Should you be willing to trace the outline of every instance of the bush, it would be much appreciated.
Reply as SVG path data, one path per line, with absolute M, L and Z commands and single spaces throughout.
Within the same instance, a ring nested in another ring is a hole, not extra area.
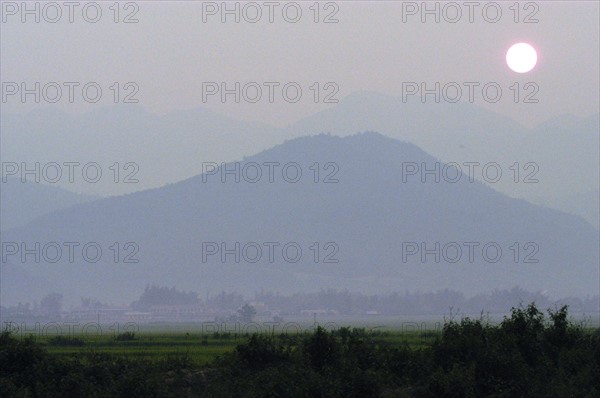
M 73 337 L 67 337 L 60 335 L 50 338 L 47 343 L 50 346 L 83 346 L 85 345 L 85 341 L 81 339 Z

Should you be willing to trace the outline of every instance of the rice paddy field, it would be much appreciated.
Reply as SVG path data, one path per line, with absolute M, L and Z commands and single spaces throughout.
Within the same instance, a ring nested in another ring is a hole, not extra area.
M 59 335 L 55 334 L 39 335 L 33 335 L 35 340 L 46 348 L 50 354 L 60 356 L 71 356 L 79 354 L 95 353 L 116 355 L 131 358 L 142 358 L 156 361 L 181 356 L 188 356 L 200 365 L 213 361 L 217 356 L 234 350 L 237 345 L 246 341 L 252 333 L 218 332 L 185 332 L 186 328 L 193 331 L 197 328 L 178 325 L 175 331 L 165 331 L 166 327 L 162 325 L 146 325 L 142 329 L 132 334 L 107 333 L 100 335 L 95 335 L 76 333 Z M 407 344 L 412 348 L 417 349 L 432 343 L 439 334 L 439 330 L 403 330 L 390 328 L 386 330 L 369 330 L 368 335 L 379 344 L 395 346 Z M 294 340 L 299 337 L 301 333 L 309 333 L 313 330 L 307 328 L 300 332 L 261 332 L 285 340 Z M 22 334 L 21 339 L 30 335 Z
M 290 320 L 286 323 L 276 326 L 260 319 L 251 324 L 218 324 L 214 322 L 194 323 L 180 323 L 102 324 L 102 334 L 93 329 L 88 333 L 77 332 L 82 326 L 69 334 L 65 328 L 62 333 L 53 332 L 32 334 L 25 332 L 16 334 L 22 338 L 31 336 L 46 348 L 50 354 L 60 356 L 69 356 L 92 353 L 117 355 L 129 358 L 142 358 L 155 361 L 183 356 L 187 356 L 199 365 L 208 364 L 220 355 L 234 350 L 236 346 L 247 341 L 251 334 L 255 333 L 272 335 L 278 339 L 297 339 L 302 334 L 313 333 L 315 324 L 304 318 Z M 446 319 L 429 317 L 400 319 L 396 317 L 383 317 L 350 321 L 342 317 L 333 319 L 321 320 L 318 324 L 326 329 L 331 330 L 346 326 L 364 330 L 369 338 L 381 345 L 398 346 L 407 345 L 414 350 L 431 345 L 441 333 L 441 327 Z M 598 325 L 588 319 L 585 323 L 588 328 L 594 329 Z M 496 324 L 500 317 L 487 320 L 492 324 Z
M 306 318 L 288 322 L 281 327 L 255 333 L 250 331 L 266 323 L 259 321 L 244 324 L 183 323 L 102 324 L 102 333 L 93 332 L 93 328 L 80 327 L 67 334 L 46 324 L 37 335 L 32 323 L 21 324 L 21 332 L 2 333 L 0 386 L 9 393 L 1 396 L 78 396 L 203 397 L 330 396 L 341 397 L 412 396 L 429 397 L 452 396 L 529 396 L 533 397 L 600 396 L 597 376 L 600 333 L 587 321 L 573 322 L 564 308 L 545 319 L 533 304 L 517 310 L 500 325 L 484 317 L 471 317 L 450 323 L 442 334 L 437 322 L 398 320 L 387 324 L 382 316 L 361 324 L 322 319 L 312 324 Z M 348 329 L 334 331 L 343 325 Z
M 63 355 L 67 356 L 82 353 L 94 352 L 135 358 L 143 358 L 153 360 L 160 360 L 185 355 L 191 357 L 197 364 L 205 364 L 210 362 L 219 355 L 234 349 L 236 345 L 246 340 L 243 336 L 224 338 L 217 338 L 210 336 L 156 333 L 141 333 L 134 336 L 133 340 L 125 341 L 117 341 L 114 336 L 102 336 L 94 338 L 74 337 L 83 341 L 83 345 L 73 346 L 52 343 L 52 338 L 45 337 L 37 341 L 44 342 L 49 353 L 56 355 Z

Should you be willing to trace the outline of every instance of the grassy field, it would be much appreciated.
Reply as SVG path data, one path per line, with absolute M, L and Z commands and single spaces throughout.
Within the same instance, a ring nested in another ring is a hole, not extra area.
M 62 335 L 58 339 L 56 334 L 33 334 L 35 340 L 46 348 L 50 354 L 58 356 L 69 356 L 88 353 L 112 354 L 129 358 L 142 358 L 156 361 L 186 355 L 199 365 L 207 364 L 220 355 L 234 350 L 236 346 L 247 341 L 251 333 L 243 333 L 241 328 L 236 329 L 231 325 L 227 325 L 228 332 L 215 333 L 198 323 L 153 323 L 135 325 L 133 339 L 116 339 L 118 333 L 109 325 L 101 325 L 104 332 L 100 335 L 75 333 Z M 430 345 L 441 334 L 441 319 L 416 319 L 411 322 L 394 319 L 381 319 L 369 322 L 365 320 L 359 328 L 363 328 L 369 338 L 381 345 L 397 347 L 407 344 L 411 349 L 419 349 Z M 273 328 L 263 330 L 263 334 L 267 333 L 281 339 L 295 339 L 299 337 L 296 329 L 291 328 L 285 333 L 281 333 L 281 327 L 273 332 Z M 300 326 L 303 334 L 312 332 L 314 326 L 305 320 L 295 319 L 295 324 Z M 329 324 L 339 326 L 348 324 L 347 319 L 333 319 Z M 24 333 L 19 336 L 23 338 L 29 335 Z
M 30 335 L 27 331 L 40 329 L 23 324 L 17 336 L 13 330 L 0 333 L 0 389 L 4 396 L 57 396 L 224 397 L 320 396 L 349 397 L 415 396 L 430 398 L 445 396 L 476 397 L 480 396 L 583 397 L 600 396 L 600 387 L 597 376 L 600 365 L 600 332 L 588 324 L 570 322 L 566 306 L 545 316 L 534 304 L 516 310 L 499 325 L 482 320 L 464 319 L 446 324 L 441 334 L 439 328 L 398 328 L 378 322 L 358 329 L 314 330 L 306 323 L 302 325 L 303 332 L 249 334 L 230 332 L 214 332 L 202 329 L 201 324 L 144 324 L 132 331 L 123 332 L 133 325 L 102 325 L 103 334 L 49 333 L 50 327 L 41 328 L 42 333 Z M 72 329 L 75 323 L 64 323 Z M 412 326 L 423 325 L 413 321 Z
M 64 335 L 59 338 L 55 335 L 35 336 L 35 340 L 46 348 L 51 355 L 66 356 L 88 353 L 103 353 L 135 358 L 144 358 L 157 361 L 171 357 L 186 355 L 190 357 L 199 365 L 205 364 L 210 362 L 220 355 L 233 350 L 239 344 L 247 341 L 249 334 L 223 333 L 211 333 L 161 332 L 143 331 L 134 334 L 133 339 L 124 341 L 117 340 L 114 335 L 88 336 L 75 333 L 68 336 Z M 372 339 L 382 345 L 397 346 L 407 344 L 412 348 L 417 349 L 433 342 L 438 334 L 436 331 L 414 332 L 388 330 L 368 333 Z M 278 339 L 295 339 L 297 335 L 290 333 L 284 335 L 274 334 Z
M 50 353 L 56 355 L 69 355 L 87 352 L 103 353 L 133 357 L 141 357 L 153 360 L 159 360 L 176 356 L 187 355 L 200 365 L 211 361 L 217 356 L 226 352 L 233 350 L 235 346 L 246 339 L 241 336 L 232 336 L 228 338 L 218 338 L 207 335 L 189 335 L 178 333 L 171 334 L 159 333 L 140 333 L 135 335 L 133 340 L 125 341 L 117 341 L 114 336 L 100 336 L 96 337 L 78 336 L 72 336 L 85 342 L 80 346 L 71 346 L 60 344 L 52 344 L 52 337 L 41 337 L 38 341 L 45 345 Z

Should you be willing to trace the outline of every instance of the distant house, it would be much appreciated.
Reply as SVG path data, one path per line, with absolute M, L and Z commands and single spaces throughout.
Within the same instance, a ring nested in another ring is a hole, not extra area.
M 82 321 L 95 321 L 99 319 L 103 322 L 114 321 L 118 321 L 124 319 L 125 314 L 130 310 L 128 307 L 101 307 L 99 308 L 78 308 L 71 311 L 66 315 L 70 319 Z
M 189 304 L 187 305 L 155 305 L 150 308 L 150 312 L 154 320 L 195 320 L 212 314 L 202 305 L 196 304 Z
M 314 315 L 312 314 L 321 315 L 338 315 L 339 313 L 338 311 L 329 309 L 305 309 L 300 311 L 301 316 L 302 315 Z
M 132 312 L 127 312 L 124 314 L 124 318 L 129 321 L 149 321 L 152 319 L 152 315 L 150 312 L 146 312 L 130 311 Z

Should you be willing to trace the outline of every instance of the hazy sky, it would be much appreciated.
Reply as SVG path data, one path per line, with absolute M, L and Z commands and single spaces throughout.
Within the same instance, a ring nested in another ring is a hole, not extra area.
M 114 82 L 135 82 L 140 90 L 135 96 L 143 106 L 157 113 L 202 106 L 245 120 L 258 120 L 278 126 L 284 126 L 312 113 L 332 106 L 321 101 L 338 86 L 340 91 L 332 98 L 342 99 L 353 92 L 366 90 L 401 96 L 405 82 L 425 83 L 433 88 L 435 83 L 455 82 L 463 86 L 462 99 L 467 100 L 468 90 L 463 82 L 478 82 L 473 98 L 476 104 L 510 116 L 523 124 L 531 126 L 559 114 L 570 113 L 583 116 L 599 112 L 599 5 L 598 1 L 520 3 L 517 24 L 512 2 L 476 3 L 470 24 L 468 2 L 456 2 L 463 14 L 456 23 L 445 22 L 456 17 L 456 9 L 439 2 L 440 22 L 435 22 L 435 15 L 426 15 L 426 22 L 422 24 L 420 10 L 414 15 L 407 15 L 413 5 L 421 7 L 421 2 L 357 2 L 319 3 L 319 23 L 315 23 L 314 2 L 300 2 L 286 6 L 288 20 L 294 18 L 297 4 L 303 13 L 298 23 L 287 22 L 283 16 L 284 1 L 274 7 L 274 22 L 269 24 L 269 9 L 265 2 L 257 2 L 262 12 L 260 22 L 250 24 L 242 17 L 253 18 L 257 9 L 239 3 L 241 20 L 235 24 L 233 14 L 222 24 L 220 14 L 203 16 L 203 8 L 221 7 L 221 2 L 155 2 L 133 2 L 127 9 L 121 2 L 119 21 L 133 11 L 138 23 L 114 23 L 113 2 L 101 2 L 102 15 L 98 23 L 88 23 L 82 16 L 83 1 L 74 11 L 74 22 L 69 24 L 68 7 L 58 1 L 63 15 L 58 23 L 47 23 L 57 14 L 55 9 L 41 10 L 40 23 L 34 22 L 34 15 L 28 15 L 25 23 L 21 23 L 21 9 L 13 16 L 13 5 L 20 7 L 21 2 L 3 2 L 1 53 L 2 82 L 46 83 L 51 82 L 97 82 L 103 89 L 102 101 L 89 106 L 75 90 L 75 104 L 68 103 L 66 87 L 60 101 L 52 106 L 75 112 L 111 103 L 113 91 L 108 88 Z M 258 103 L 234 103 L 232 94 L 224 105 L 216 95 L 203 104 L 202 94 L 203 81 L 229 84 L 255 82 L 262 86 L 263 96 Z M 525 74 L 514 73 L 505 65 L 505 54 L 510 45 L 521 41 L 531 43 L 538 51 L 539 60 L 535 70 Z M 288 82 L 297 82 L 304 91 L 298 103 L 287 103 L 281 95 L 281 87 Z M 490 104 L 482 96 L 481 85 L 496 82 L 502 90 L 502 99 Z M 525 94 L 534 90 L 532 85 L 526 91 L 523 85 L 528 82 L 536 83 L 538 103 L 522 103 Z M 268 102 L 268 89 L 263 82 L 278 82 L 273 103 Z M 10 96 L 2 109 L 13 111 L 24 107 Z M 320 102 L 315 104 L 311 84 L 320 83 Z M 519 103 L 514 102 L 512 84 L 520 83 Z M 498 3 L 503 13 L 497 23 L 486 22 L 495 18 Z M 524 18 L 533 13 L 538 23 L 523 23 Z M 339 23 L 322 23 L 328 14 Z M 94 19 L 94 7 L 87 9 L 88 18 Z M 431 2 L 427 5 L 433 9 L 437 3 Z M 33 106 L 31 97 L 26 106 Z

